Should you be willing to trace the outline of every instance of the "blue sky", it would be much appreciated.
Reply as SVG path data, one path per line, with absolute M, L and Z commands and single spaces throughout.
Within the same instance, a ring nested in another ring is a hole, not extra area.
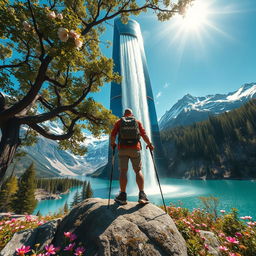
M 232 0 L 227 1 L 219 0 L 202 0 L 207 7 L 207 15 L 195 29 L 190 29 L 179 22 L 179 18 L 174 18 L 167 22 L 162 22 L 158 21 L 154 14 L 149 12 L 133 18 L 139 22 L 141 27 L 152 87 L 155 99 L 158 118 L 159 118 L 176 103 L 178 99 L 182 98 L 185 94 L 189 93 L 194 96 L 204 96 L 210 94 L 221 93 L 225 93 L 236 90 L 245 83 L 256 82 L 256 4 L 255 0 L 242 0 L 244 1 Z M 99 101 L 104 105 L 109 108 L 110 85 L 105 85 L 100 92 L 95 95 L 95 99 Z M 102 38 L 112 41 L 113 33 L 113 27 L 107 24 L 107 30 Z M 112 48 L 107 49 L 104 47 L 103 52 L 110 58 L 112 54 Z M 109 23 L 113 24 L 113 20 Z

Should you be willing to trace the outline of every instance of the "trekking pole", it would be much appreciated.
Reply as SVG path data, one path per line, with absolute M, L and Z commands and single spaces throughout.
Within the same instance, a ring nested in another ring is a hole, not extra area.
M 114 161 L 115 151 L 115 147 L 113 147 L 112 151 L 113 149 L 112 158 L 112 162 L 111 173 L 110 178 L 109 193 L 108 203 L 108 207 L 109 209 L 110 201 L 111 192 L 112 180 L 114 166 Z
M 166 214 L 167 214 L 167 210 L 164 199 L 160 183 L 159 176 L 158 175 L 156 166 L 155 161 L 154 159 L 152 150 L 150 148 L 150 152 L 152 159 L 155 171 L 159 186 L 162 198 L 162 199 L 164 206 Z

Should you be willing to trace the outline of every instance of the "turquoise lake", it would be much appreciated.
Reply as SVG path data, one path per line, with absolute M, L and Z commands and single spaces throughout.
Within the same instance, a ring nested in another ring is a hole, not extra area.
M 256 181 L 222 180 L 209 180 L 205 181 L 201 180 L 188 180 L 165 178 L 167 179 L 161 179 L 161 184 L 164 195 L 166 205 L 173 203 L 180 206 L 191 209 L 200 207 L 201 209 L 203 206 L 198 197 L 203 196 L 214 196 L 219 198 L 219 210 L 223 209 L 229 212 L 231 208 L 238 208 L 240 216 L 245 215 L 249 215 L 256 218 L 256 204 L 255 200 L 256 190 Z M 63 198 L 56 200 L 44 200 L 39 202 L 34 212 L 35 215 L 40 210 L 41 215 L 45 215 L 57 212 L 64 206 L 66 201 L 69 205 L 72 201 L 73 197 L 77 190 L 81 192 L 81 187 L 74 187 L 70 189 L 70 193 L 60 196 Z M 108 198 L 109 185 L 109 181 L 100 179 L 83 177 L 80 179 L 84 179 L 90 181 L 94 193 L 93 197 Z M 162 205 L 162 200 L 159 189 L 154 187 L 154 191 L 147 189 L 144 190 L 148 195 L 150 201 L 157 205 Z M 119 190 L 119 181 L 113 181 L 111 196 L 112 200 Z M 137 201 L 137 190 L 136 193 L 128 194 L 128 201 Z M 134 180 L 129 183 L 134 184 L 135 191 L 138 188 Z

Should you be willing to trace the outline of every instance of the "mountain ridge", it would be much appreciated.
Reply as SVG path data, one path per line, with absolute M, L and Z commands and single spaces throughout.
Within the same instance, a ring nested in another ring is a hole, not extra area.
M 182 125 L 187 125 L 207 119 L 211 115 L 216 115 L 239 107 L 251 99 L 256 97 L 256 83 L 255 82 L 251 83 L 247 83 L 242 86 L 237 90 L 226 94 L 217 94 L 202 96 L 197 97 L 187 93 L 184 97 L 179 100 L 160 118 L 159 122 L 159 126 L 160 130 L 164 130 L 170 128 L 176 127 Z

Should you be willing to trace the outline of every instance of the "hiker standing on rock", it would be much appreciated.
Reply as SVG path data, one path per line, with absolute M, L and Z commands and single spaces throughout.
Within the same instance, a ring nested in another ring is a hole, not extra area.
M 118 152 L 120 175 L 120 194 L 115 197 L 115 201 L 121 204 L 127 204 L 127 196 L 126 191 L 127 181 L 128 161 L 131 160 L 134 171 L 136 175 L 136 180 L 139 190 L 139 197 L 138 202 L 144 204 L 149 202 L 149 201 L 144 191 L 144 178 L 142 173 L 141 150 L 140 136 L 147 144 L 146 148 L 149 148 L 150 150 L 154 150 L 154 146 L 152 144 L 143 127 L 141 122 L 135 119 L 131 109 L 127 108 L 124 113 L 124 116 L 118 120 L 115 124 L 111 133 L 111 146 L 113 150 L 116 146 L 115 140 L 118 133 Z

